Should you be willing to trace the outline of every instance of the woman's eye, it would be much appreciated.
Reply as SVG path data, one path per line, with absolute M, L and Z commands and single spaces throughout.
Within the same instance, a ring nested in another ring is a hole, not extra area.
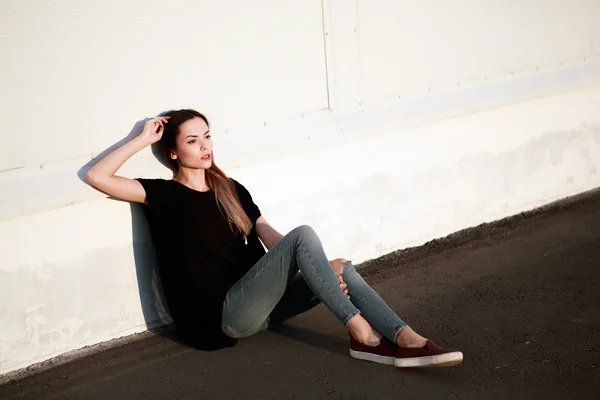
M 206 138 L 208 139 L 212 137 L 212 135 L 207 135 Z
M 192 140 L 188 142 L 188 144 L 192 144 L 196 143 L 197 140 L 195 139 Z

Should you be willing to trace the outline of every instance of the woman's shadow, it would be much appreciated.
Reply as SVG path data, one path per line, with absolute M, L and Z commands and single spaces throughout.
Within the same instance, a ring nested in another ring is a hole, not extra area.
M 144 213 L 142 204 L 129 202 L 132 222 L 132 237 L 134 257 L 139 296 L 146 328 L 150 331 L 159 334 L 164 334 L 172 330 L 172 323 L 162 289 L 158 267 L 148 225 Z M 129 142 L 140 135 L 147 119 L 137 122 L 127 136 L 109 147 L 77 171 L 78 177 L 85 183 L 91 186 L 86 178 L 87 171 L 113 151 Z M 169 167 L 158 150 L 155 143 L 151 148 L 154 155 L 165 167 Z M 118 201 L 123 201 L 109 195 L 105 193 L 109 198 Z

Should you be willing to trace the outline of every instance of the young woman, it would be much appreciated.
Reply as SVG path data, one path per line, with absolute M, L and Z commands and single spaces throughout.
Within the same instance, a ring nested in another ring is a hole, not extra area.
M 285 320 L 309 309 L 322 302 L 348 330 L 350 337 L 350 355 L 355 358 L 402 367 L 454 365 L 463 361 L 462 352 L 442 348 L 418 334 L 399 318 L 361 277 L 350 262 L 343 259 L 328 261 L 318 236 L 310 226 L 299 226 L 284 236 L 275 230 L 266 220 L 243 185 L 227 176 L 213 161 L 213 149 L 208 120 L 195 110 L 177 110 L 147 121 L 141 134 L 100 161 L 86 173 L 89 183 L 114 197 L 142 204 L 150 229 L 155 249 L 165 296 L 176 328 L 182 338 L 196 348 L 215 349 L 234 345 L 238 339 L 278 325 Z M 115 175 L 123 163 L 144 147 L 157 142 L 173 171 L 174 179 L 129 179 Z

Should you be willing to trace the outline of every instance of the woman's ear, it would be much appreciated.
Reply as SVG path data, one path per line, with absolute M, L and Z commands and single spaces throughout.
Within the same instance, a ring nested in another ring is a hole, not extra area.
M 174 150 L 172 150 L 174 149 L 170 150 L 170 157 L 172 160 L 176 160 L 177 158 L 177 156 Z

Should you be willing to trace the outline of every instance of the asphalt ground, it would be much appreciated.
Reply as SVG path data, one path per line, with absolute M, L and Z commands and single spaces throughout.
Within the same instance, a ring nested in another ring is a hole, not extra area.
M 348 337 L 343 328 L 322 305 L 291 320 L 278 331 L 266 331 L 240 341 L 237 346 L 213 352 L 193 350 L 179 343 L 173 334 L 156 335 L 70 362 L 0 387 L 1 399 L 332 399 L 600 399 L 600 191 L 595 191 L 532 212 L 464 231 L 417 248 L 397 252 L 359 266 L 366 279 L 414 330 L 443 345 L 463 350 L 465 360 L 460 366 L 428 369 L 401 369 L 349 358 Z

